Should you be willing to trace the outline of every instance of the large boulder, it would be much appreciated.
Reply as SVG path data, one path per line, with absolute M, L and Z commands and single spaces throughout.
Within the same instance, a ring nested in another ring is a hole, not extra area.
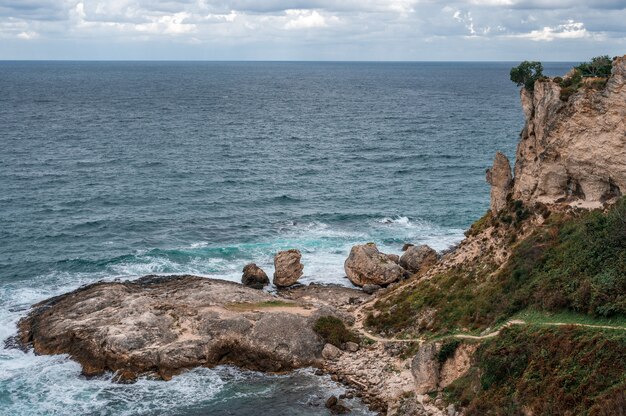
M 304 266 L 300 261 L 301 259 L 301 254 L 299 250 L 292 249 L 285 251 L 281 251 L 277 253 L 274 259 L 275 273 L 274 271 L 273 282 L 277 287 L 287 287 L 295 284 L 302 275 Z
M 243 268 L 242 283 L 244 285 L 256 289 L 263 289 L 263 287 L 269 284 L 269 279 L 266 273 L 259 267 L 255 263 L 250 263 Z
M 402 255 L 399 262 L 400 266 L 410 272 L 415 273 L 425 270 L 434 264 L 438 261 L 438 253 L 427 245 L 420 245 L 418 246 L 410 246 Z
M 363 286 L 368 284 L 385 285 L 398 281 L 404 276 L 405 270 L 388 257 L 386 254 L 380 252 L 374 243 L 354 246 L 344 264 L 344 268 L 347 276 L 352 283 L 358 286 Z
M 440 344 L 434 343 L 423 343 L 419 348 L 411 363 L 411 370 L 414 380 L 416 394 L 425 394 L 437 390 L 440 374 L 440 364 L 437 358 L 438 353 L 440 348 Z
M 333 360 L 338 359 L 341 354 L 341 350 L 332 344 L 326 343 L 322 351 L 322 356 L 324 359 Z

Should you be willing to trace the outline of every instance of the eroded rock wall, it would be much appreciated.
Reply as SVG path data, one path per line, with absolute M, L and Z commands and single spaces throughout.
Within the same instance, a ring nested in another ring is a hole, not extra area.
M 626 87 L 626 56 L 614 59 L 613 72 L 605 87 L 600 89 L 582 88 L 566 101 L 560 99 L 561 88 L 558 83 L 548 80 L 536 82 L 532 93 L 522 89 L 521 100 L 526 121 L 516 155 L 513 197 L 528 202 L 542 202 L 547 203 L 566 202 L 583 207 L 594 208 L 626 192 Z

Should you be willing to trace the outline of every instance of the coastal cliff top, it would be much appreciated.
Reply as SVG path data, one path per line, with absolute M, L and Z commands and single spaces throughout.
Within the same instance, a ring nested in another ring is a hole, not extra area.
M 626 56 L 614 58 L 610 78 L 579 78 L 573 82 L 572 77 L 578 76 L 575 69 L 563 78 L 546 78 L 537 80 L 532 91 L 522 87 L 521 94 L 522 107 L 526 120 L 517 149 L 512 190 L 513 198 L 528 202 L 540 202 L 549 204 L 562 203 L 585 208 L 597 208 L 608 202 L 614 202 L 626 189 Z

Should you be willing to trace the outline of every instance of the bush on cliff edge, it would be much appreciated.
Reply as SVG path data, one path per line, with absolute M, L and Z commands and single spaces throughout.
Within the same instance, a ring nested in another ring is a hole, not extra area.
M 541 62 L 533 61 L 524 61 L 519 65 L 511 69 L 510 74 L 510 79 L 518 85 L 516 86 L 524 86 L 528 90 L 532 92 L 533 90 L 535 81 L 543 77 L 543 67 Z

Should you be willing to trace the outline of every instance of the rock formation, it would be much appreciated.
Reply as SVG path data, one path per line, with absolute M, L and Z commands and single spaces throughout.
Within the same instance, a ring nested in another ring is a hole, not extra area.
M 261 289 L 269 284 L 269 279 L 266 273 L 259 267 L 255 263 L 250 263 L 243 268 L 242 283 L 244 285 L 256 289 Z
M 392 261 L 397 264 L 399 264 L 400 258 L 400 256 L 396 254 L 386 254 L 387 257 Z
M 415 391 L 419 394 L 424 394 L 436 390 L 438 386 L 440 368 L 440 364 L 437 359 L 437 354 L 441 345 L 437 343 L 423 343 L 419 348 L 411 363 L 411 370 L 415 384 Z
M 304 266 L 300 261 L 301 259 L 301 254 L 299 250 L 291 249 L 292 250 L 282 251 L 276 254 L 274 261 L 275 270 L 273 280 L 274 284 L 279 287 L 287 287 L 295 284 L 302 275 Z
M 347 276 L 354 285 L 363 286 L 367 284 L 386 285 L 399 280 L 404 276 L 405 270 L 388 257 L 386 254 L 380 252 L 374 243 L 354 246 L 344 264 L 344 269 Z
M 148 277 L 130 282 L 97 283 L 40 303 L 19 324 L 19 336 L 22 344 L 33 347 L 37 354 L 68 354 L 81 364 L 85 375 L 96 375 L 108 371 L 116 371 L 121 379 L 132 379 L 141 374 L 148 373 L 167 379 L 184 369 L 196 366 L 214 366 L 220 364 L 232 364 L 255 370 L 280 371 L 319 364 L 324 343 L 313 330 L 314 323 L 320 315 L 336 314 L 334 308 L 325 303 L 304 304 L 297 301 L 282 301 L 268 293 L 245 287 L 235 283 L 190 276 L 175 277 Z M 345 298 L 347 289 L 337 288 L 341 293 L 321 296 L 333 299 L 340 295 Z M 304 292 L 313 303 L 316 289 Z
M 612 74 L 604 88 L 582 88 L 564 101 L 560 99 L 561 86 L 552 80 L 545 80 L 536 82 L 532 93 L 522 87 L 521 100 L 526 121 L 517 150 L 513 191 L 513 197 L 528 202 L 537 201 L 547 203 L 564 202 L 590 208 L 601 206 L 604 202 L 622 194 L 626 189 L 626 56 L 614 59 Z
M 416 273 L 427 269 L 438 261 L 438 256 L 437 252 L 427 245 L 422 245 L 418 246 L 410 246 L 402 255 L 399 262 L 400 266 L 412 273 Z
M 416 393 L 423 394 L 445 388 L 468 371 L 471 366 L 471 358 L 479 345 L 462 343 L 457 346 L 453 354 L 442 361 L 439 360 L 438 354 L 442 346 L 440 343 L 431 343 L 423 343 L 419 348 L 411 363 L 411 370 L 415 383 Z
M 490 205 L 492 213 L 496 214 L 504 208 L 506 207 L 507 197 L 511 191 L 513 183 L 512 182 L 512 175 L 510 163 L 507 157 L 500 152 L 497 152 L 495 156 L 492 168 L 488 169 L 486 175 L 487 182 L 491 185 L 490 200 L 491 201 Z

